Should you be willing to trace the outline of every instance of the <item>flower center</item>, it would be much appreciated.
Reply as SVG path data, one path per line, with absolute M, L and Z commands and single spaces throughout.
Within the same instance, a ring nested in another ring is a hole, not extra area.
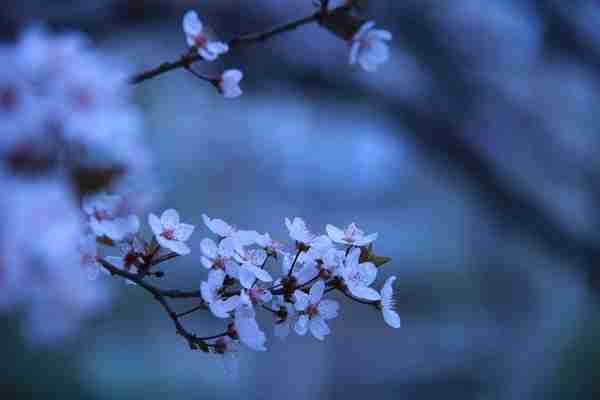
M 109 219 L 110 216 L 109 216 L 108 212 L 104 210 L 100 210 L 96 209 L 94 212 L 94 217 L 99 221 L 101 221 L 105 219 Z
M 173 240 L 174 238 L 174 229 L 167 229 L 165 228 L 161 234 L 161 236 L 162 236 L 168 240 Z
M 197 47 L 203 47 L 207 44 L 208 40 L 206 36 L 204 34 L 200 33 L 194 37 L 194 42 Z
M 310 318 L 311 317 L 316 316 L 318 313 L 318 309 L 316 305 L 312 305 L 312 304 L 307 307 L 306 312 Z
M 224 259 L 219 257 L 220 258 L 216 258 L 213 263 L 213 268 L 216 269 L 220 269 L 224 270 L 225 268 L 225 263 Z

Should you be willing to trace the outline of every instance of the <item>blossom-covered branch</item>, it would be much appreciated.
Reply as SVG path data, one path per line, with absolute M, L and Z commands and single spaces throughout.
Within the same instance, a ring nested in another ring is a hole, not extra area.
M 102 224 L 92 224 L 100 243 L 109 244 L 109 249 L 121 243 L 121 256 L 95 256 L 100 268 L 149 292 L 163 308 L 174 324 L 176 332 L 186 340 L 190 348 L 222 354 L 235 352 L 239 342 L 254 350 L 266 350 L 266 336 L 256 319 L 256 311 L 263 310 L 273 315 L 274 334 L 284 339 L 292 329 L 301 336 L 308 332 L 321 341 L 331 332 L 327 321 L 337 317 L 340 306 L 337 301 L 324 297 L 333 290 L 339 291 L 354 302 L 371 306 L 381 311 L 387 324 L 395 328 L 400 327 L 400 319 L 394 308 L 392 284 L 396 277 L 390 277 L 379 292 L 371 288 L 380 267 L 390 260 L 374 255 L 373 246 L 378 234 L 365 235 L 354 223 L 343 230 L 327 224 L 327 235 L 316 235 L 310 232 L 301 218 L 286 219 L 285 223 L 294 244 L 290 247 L 254 230 L 239 230 L 219 219 L 212 219 L 203 214 L 204 224 L 218 239 L 205 238 L 199 243 L 202 254 L 199 261 L 208 271 L 208 278 L 200 283 L 200 291 L 163 290 L 147 281 L 155 276 L 153 269 L 172 258 L 160 254 L 189 255 L 191 250 L 186 242 L 195 230 L 194 226 L 180 222 L 179 214 L 173 209 L 166 210 L 160 217 L 150 213 L 148 221 L 153 233 L 151 241 L 144 240 L 137 230 L 128 230 L 128 218 L 114 216 L 106 212 L 107 196 L 96 196 L 87 203 L 92 222 L 97 214 L 103 215 Z M 227 322 L 223 333 L 204 337 L 193 334 L 184 327 L 179 318 L 207 309 L 216 317 Z M 178 313 L 169 304 L 168 298 L 197 299 L 200 303 Z M 273 278 L 274 270 L 267 265 L 269 260 L 278 261 L 281 277 Z M 114 232 L 122 233 L 115 237 Z
M 181 68 L 185 68 L 197 77 L 211 83 L 226 97 L 236 97 L 242 94 L 239 83 L 243 76 L 242 72 L 238 70 L 227 70 L 222 75 L 215 77 L 204 76 L 191 69 L 192 64 L 200 60 L 213 61 L 230 50 L 254 43 L 264 42 L 277 35 L 294 30 L 302 26 L 312 23 L 317 23 L 348 42 L 351 48 L 349 58 L 350 64 L 359 63 L 364 70 L 373 71 L 389 58 L 389 51 L 386 41 L 391 40 L 391 34 L 386 31 L 374 29 L 375 23 L 358 16 L 353 1 L 330 10 L 327 2 L 322 2 L 318 11 L 308 16 L 263 32 L 249 34 L 231 39 L 227 43 L 209 39 L 199 18 L 195 11 L 188 11 L 183 17 L 183 29 L 190 49 L 176 61 L 163 63 L 157 67 L 136 74 L 129 79 L 130 83 L 137 84 L 170 71 Z

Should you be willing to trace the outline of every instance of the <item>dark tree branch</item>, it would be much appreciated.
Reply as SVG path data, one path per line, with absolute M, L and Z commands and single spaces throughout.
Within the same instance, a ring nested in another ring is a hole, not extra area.
M 228 43 L 230 49 L 236 49 L 251 44 L 264 42 L 277 35 L 297 29 L 301 26 L 316 22 L 320 22 L 325 14 L 321 10 L 311 15 L 279 26 L 263 32 L 248 34 L 231 39 Z M 202 60 L 202 57 L 196 53 L 192 49 L 173 62 L 166 62 L 156 67 L 134 75 L 128 80 L 132 84 L 137 84 L 162 74 L 176 69 L 188 67 L 195 62 Z M 349 9 L 351 6 L 344 5 L 328 12 L 331 12 Z

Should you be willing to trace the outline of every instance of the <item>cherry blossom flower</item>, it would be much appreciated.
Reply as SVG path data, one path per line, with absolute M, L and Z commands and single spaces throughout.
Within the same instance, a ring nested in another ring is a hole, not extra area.
M 352 248 L 345 260 L 344 266 L 341 270 L 341 275 L 348 289 L 352 295 L 362 299 L 377 301 L 381 298 L 379 293 L 375 290 L 369 287 L 375 279 L 377 274 L 377 268 L 372 262 L 359 263 L 360 252 L 360 248 Z
M 235 310 L 234 325 L 237 333 L 241 342 L 251 349 L 258 351 L 265 351 L 266 336 L 257 323 L 254 309 L 251 304 L 241 302 Z
M 211 238 L 205 238 L 201 241 L 200 245 L 203 255 L 201 258 L 202 263 L 204 267 L 210 270 L 209 274 L 211 274 L 217 270 L 224 270 L 230 277 L 238 277 L 239 267 L 233 259 L 234 251 L 236 246 L 232 238 L 225 238 L 221 240 L 218 245 Z
M 285 220 L 285 224 L 289 232 L 290 237 L 297 242 L 307 244 L 307 245 L 313 241 L 315 237 L 308 229 L 304 220 L 296 216 L 291 222 L 287 217 Z
M 207 281 L 201 283 L 201 294 L 202 298 L 209 306 L 210 311 L 218 318 L 229 318 L 230 314 L 238 305 L 240 300 L 240 296 L 233 296 L 226 299 L 223 299 L 219 291 L 223 286 L 225 276 L 225 272 L 222 270 L 216 270 L 211 274 L 210 274 Z
M 137 216 L 129 214 L 127 206 L 123 198 L 117 195 L 101 194 L 91 196 L 84 199 L 83 206 L 84 212 L 88 215 L 90 227 L 97 236 L 105 236 L 112 240 L 117 241 L 125 240 L 138 232 L 140 224 Z
M 203 25 L 195 11 L 191 10 L 186 12 L 183 18 L 183 29 L 186 36 L 187 44 L 191 47 L 196 48 L 199 55 L 206 61 L 214 61 L 221 55 L 226 53 L 229 49 L 228 44 L 218 41 L 210 41 L 203 30 Z
M 202 214 L 203 221 L 210 231 L 221 238 L 227 238 L 229 237 L 235 240 L 236 248 L 243 246 L 247 246 L 255 243 L 255 240 L 258 233 L 256 231 L 240 230 L 237 229 L 221 219 L 212 219 L 205 214 Z
M 387 31 L 378 29 L 373 29 L 376 24 L 372 20 L 364 23 L 351 39 L 351 47 L 349 61 L 352 65 L 358 63 L 364 70 L 369 72 L 376 71 L 379 65 L 385 63 L 389 57 L 389 46 L 387 42 L 392 39 L 391 33 Z
M 325 255 L 329 250 L 333 249 L 333 243 L 329 237 L 324 235 L 319 235 L 321 236 L 317 236 L 310 242 L 308 250 L 303 252 L 299 256 L 299 262 L 304 264 L 308 264 L 321 263 Z
M 305 335 L 309 329 L 313 336 L 319 340 L 324 340 L 324 337 L 331 332 L 325 320 L 336 318 L 339 306 L 337 302 L 333 300 L 321 299 L 324 293 L 325 285 L 323 281 L 319 280 L 310 288 L 309 295 L 300 290 L 294 292 L 296 310 L 302 313 L 296 322 L 294 327 L 296 332 L 300 335 Z
M 332 225 L 328 224 L 326 228 L 328 235 L 331 239 L 334 242 L 351 246 L 357 246 L 359 247 L 368 245 L 377 239 L 378 234 L 375 233 L 365 236 L 364 232 L 357 227 L 355 223 L 350 223 L 343 231 Z
M 391 276 L 386 280 L 384 285 L 381 291 L 381 298 L 380 307 L 385 321 L 390 327 L 395 328 L 400 328 L 401 324 L 400 318 L 398 314 L 395 310 L 395 301 L 393 298 L 393 284 L 396 279 L 396 276 Z
M 283 255 L 286 254 L 285 247 L 282 243 L 272 239 L 269 233 L 261 234 L 256 233 L 254 240 L 255 244 L 264 249 L 269 254 L 279 254 Z
M 309 231 L 303 219 L 296 217 L 291 221 L 287 218 L 285 220 L 286 227 L 287 227 L 291 238 L 301 245 L 309 248 L 313 247 L 315 248 L 324 249 L 332 246 L 331 240 L 327 236 L 323 235 L 317 236 Z
M 244 288 L 250 288 L 257 279 L 263 282 L 272 282 L 273 279 L 269 273 L 265 270 L 262 267 L 267 257 L 266 252 L 262 249 L 249 249 L 251 250 L 242 249 L 242 252 L 237 251 L 234 256 L 237 261 L 241 263 L 239 270 L 239 278 L 240 282 Z
M 296 279 L 297 284 L 303 284 L 313 279 L 318 276 L 319 272 L 318 268 L 316 263 L 306 263 L 300 266 L 295 265 L 293 271 L 291 275 Z M 291 267 L 293 263 L 293 257 L 287 253 L 282 259 L 282 275 L 288 275 Z M 274 283 L 279 285 L 279 280 Z
M 180 255 L 185 255 L 189 254 L 191 250 L 184 242 L 190 237 L 194 230 L 194 226 L 190 224 L 180 223 L 180 218 L 178 212 L 173 209 L 168 209 L 162 213 L 160 219 L 153 213 L 150 214 L 148 219 L 149 223 L 157 241 L 161 246 L 170 250 Z
M 259 303 L 263 303 L 263 304 L 267 303 L 271 301 L 273 297 L 271 291 L 264 287 L 258 286 L 250 288 L 243 288 L 241 292 L 241 299 L 247 303 L 255 304 Z
M 243 74 L 241 70 L 235 69 L 231 69 L 224 71 L 220 77 L 218 84 L 219 92 L 226 98 L 235 98 L 241 96 L 243 92 L 242 91 L 239 85 L 240 82 L 243 78 Z

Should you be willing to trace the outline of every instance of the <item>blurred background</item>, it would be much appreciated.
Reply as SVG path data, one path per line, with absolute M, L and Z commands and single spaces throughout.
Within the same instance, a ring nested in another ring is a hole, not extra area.
M 142 291 L 114 280 L 120 299 L 111 312 L 94 322 L 81 337 L 56 349 L 32 349 L 20 340 L 14 319 L 0 319 L 3 335 L 0 383 L 3 399 L 60 396 L 64 399 L 211 398 L 361 399 L 368 395 L 383 399 L 595 399 L 600 392 L 599 346 L 600 244 L 600 4 L 593 0 L 423 0 L 365 1 L 366 14 L 394 35 L 392 59 L 375 74 L 347 66 L 348 44 L 314 25 L 235 52 L 212 64 L 197 64 L 197 70 L 216 74 L 226 67 L 244 69 L 244 96 L 232 102 L 215 94 L 214 89 L 180 69 L 136 86 L 136 99 L 146 112 L 147 140 L 157 159 L 155 171 L 163 193 L 151 211 L 173 206 L 182 212 L 184 221 L 200 225 L 202 212 L 287 240 L 283 217 L 302 216 L 315 231 L 323 231 L 326 222 L 341 226 L 354 221 L 368 232 L 380 232 L 376 252 L 394 258 L 380 273 L 378 287 L 389 274 L 397 274 L 397 303 L 404 327 L 390 330 L 373 310 L 345 303 L 325 343 L 293 335 L 284 344 L 270 336 L 268 353 L 241 352 L 241 379 L 233 383 L 215 357 L 188 350 L 160 308 Z M 0 8 L 0 33 L 8 41 L 26 24 L 41 21 L 58 30 L 75 29 L 87 32 L 100 47 L 130 63 L 132 73 L 178 57 L 186 49 L 180 21 L 184 11 L 193 7 L 222 40 L 261 30 L 313 13 L 311 0 L 111 0 L 77 1 L 5 0 Z M 195 288 L 206 275 L 199 261 L 199 240 L 209 232 L 201 225 L 192 237 L 193 254 L 166 267 L 165 287 Z M 194 314 L 188 324 L 199 333 L 217 331 L 221 323 L 208 315 Z

